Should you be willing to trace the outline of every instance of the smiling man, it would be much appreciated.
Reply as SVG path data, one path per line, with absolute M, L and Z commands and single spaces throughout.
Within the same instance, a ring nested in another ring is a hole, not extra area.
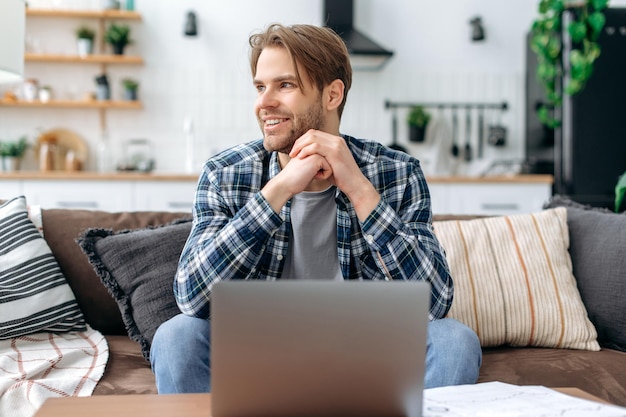
M 444 318 L 452 303 L 453 287 L 444 252 L 433 232 L 429 191 L 418 161 L 407 154 L 391 150 L 381 144 L 340 134 L 340 120 L 352 80 L 349 56 L 343 41 L 330 29 L 307 25 L 271 25 L 266 31 L 250 36 L 253 83 L 257 93 L 254 110 L 263 134 L 263 139 L 236 146 L 206 161 L 199 181 L 193 212 L 193 228 L 181 255 L 174 286 L 174 291 L 181 314 L 162 324 L 155 334 L 150 355 L 159 393 L 210 392 L 210 297 L 212 285 L 221 280 L 239 279 L 422 280 L 431 284 L 430 322 L 428 334 L 425 387 L 475 383 L 482 358 L 478 337 L 469 328 L 454 320 Z

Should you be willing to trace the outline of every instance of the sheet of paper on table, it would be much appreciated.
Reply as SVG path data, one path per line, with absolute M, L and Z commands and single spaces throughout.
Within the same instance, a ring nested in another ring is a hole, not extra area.
M 528 417 L 532 416 L 549 417 L 626 417 L 626 408 L 596 402 L 573 397 L 542 386 L 522 386 L 496 382 L 489 382 L 472 385 L 453 386 L 428 389 L 424 390 L 423 417 Z

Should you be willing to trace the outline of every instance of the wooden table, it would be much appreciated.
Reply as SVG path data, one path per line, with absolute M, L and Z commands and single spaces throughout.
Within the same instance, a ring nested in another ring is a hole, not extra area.
M 34 417 L 72 417 L 76 416 L 103 417 L 138 417 L 142 416 L 159 417 L 209 417 L 211 413 L 211 394 L 183 394 L 161 395 L 150 394 L 152 395 L 101 395 L 86 397 L 53 398 L 46 400 Z
M 71 417 L 78 416 L 101 417 L 136 417 L 140 416 L 161 417 L 209 417 L 211 410 L 211 394 L 178 394 L 174 395 L 108 395 L 85 397 L 53 398 L 47 400 L 34 417 Z M 555 388 L 560 392 L 577 397 L 604 403 L 608 403 L 578 388 Z

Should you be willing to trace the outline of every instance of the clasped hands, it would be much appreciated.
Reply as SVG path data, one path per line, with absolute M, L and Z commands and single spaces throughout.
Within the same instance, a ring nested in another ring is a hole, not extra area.
M 314 191 L 320 191 L 330 185 L 334 185 L 347 195 L 354 206 L 359 219 L 364 220 L 376 206 L 380 198 L 379 194 L 360 170 L 345 140 L 341 137 L 317 130 L 312 129 L 296 140 L 288 158 L 280 159 L 283 166 L 281 172 L 265 186 L 263 193 L 277 213 L 291 197 L 305 190 Z M 284 159 L 289 159 L 287 164 L 283 163 Z

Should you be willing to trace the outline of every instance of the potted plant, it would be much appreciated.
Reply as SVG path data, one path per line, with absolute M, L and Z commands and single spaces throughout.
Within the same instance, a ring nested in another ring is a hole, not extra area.
M 28 147 L 28 143 L 26 137 L 24 136 L 15 141 L 0 142 L 0 154 L 2 161 L 2 167 L 4 171 L 14 171 L 19 170 L 21 161 Z
M 124 99 L 126 100 L 133 101 L 138 99 L 138 91 L 139 83 L 136 79 L 129 78 L 122 79 L 122 84 L 124 88 Z
M 425 139 L 425 135 L 426 129 L 431 117 L 430 113 L 427 112 L 423 106 L 412 106 L 407 116 L 407 123 L 409 127 L 409 140 L 412 142 L 423 142 Z
M 547 127 L 554 128 L 561 126 L 560 111 L 563 94 L 574 95 L 581 91 L 592 74 L 594 63 L 601 53 L 597 40 L 605 23 L 605 17 L 603 11 L 607 6 L 609 0 L 539 0 L 539 17 L 532 23 L 531 34 L 531 47 L 536 54 L 538 59 L 537 74 L 538 79 L 545 89 L 546 97 L 546 103 L 538 107 L 538 117 Z M 572 48 L 568 57 L 563 57 L 563 17 L 565 12 L 570 12 L 571 20 L 568 24 L 566 30 L 572 42 Z M 569 80 L 566 85 L 561 85 L 562 75 L 569 74 Z M 567 67 L 563 68 L 563 63 L 567 63 Z
M 95 78 L 96 86 L 96 96 L 97 100 L 105 101 L 111 99 L 111 93 L 109 81 L 108 77 L 106 73 L 100 75 Z
M 131 30 L 130 26 L 123 24 L 116 24 L 112 24 L 106 29 L 104 37 L 105 42 L 111 45 L 113 49 L 114 54 L 118 55 L 122 55 L 126 46 L 132 43 L 130 36 Z
M 81 26 L 76 29 L 77 42 L 78 56 L 84 57 L 88 55 L 93 53 L 93 41 L 95 37 L 95 31 L 89 27 L 85 26 Z

